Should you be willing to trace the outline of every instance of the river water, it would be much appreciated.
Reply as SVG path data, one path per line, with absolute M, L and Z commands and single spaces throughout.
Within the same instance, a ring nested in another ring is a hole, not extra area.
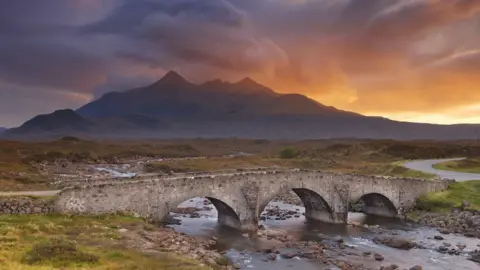
M 415 265 L 419 265 L 428 270 L 451 270 L 455 269 L 474 270 L 480 270 L 480 265 L 467 260 L 467 252 L 479 248 L 480 240 L 452 234 L 448 235 L 441 235 L 446 239 L 439 241 L 432 238 L 440 233 L 435 229 L 408 223 L 398 220 L 366 216 L 360 213 L 349 213 L 349 220 L 356 223 L 372 225 L 368 228 L 306 222 L 304 216 L 283 220 L 267 219 L 259 223 L 270 229 L 280 229 L 300 240 L 319 241 L 326 238 L 342 237 L 346 245 L 353 247 L 347 252 L 328 250 L 326 255 L 332 257 L 359 264 L 376 269 L 393 264 L 397 265 L 402 269 L 409 269 Z M 328 269 L 339 269 L 329 265 L 296 257 L 292 259 L 282 259 L 279 255 L 276 261 L 267 261 L 265 255 L 254 251 L 258 244 L 255 240 L 246 238 L 239 233 L 217 226 L 217 212 L 213 205 L 208 205 L 214 209 L 199 211 L 201 218 L 191 218 L 186 215 L 171 214 L 181 221 L 181 225 L 171 225 L 176 231 L 195 236 L 208 238 L 217 237 L 218 249 L 225 251 L 227 256 L 231 258 L 233 262 L 240 265 L 241 269 L 276 270 L 296 269 L 301 270 Z M 408 239 L 427 247 L 423 249 L 401 250 L 373 243 L 372 238 L 377 237 L 393 236 L 397 238 Z M 454 247 L 459 243 L 467 246 L 460 255 L 447 255 L 435 250 L 445 243 L 449 243 Z M 279 202 L 271 202 L 266 208 L 276 208 L 304 213 L 304 208 Z M 204 198 L 196 198 L 183 203 L 178 207 L 191 207 L 204 208 Z M 363 252 L 379 253 L 384 256 L 385 260 L 381 262 L 375 261 L 372 256 L 362 256 Z
M 402 269 L 409 269 L 415 265 L 420 265 L 427 270 L 480 270 L 480 265 L 466 259 L 467 253 L 480 247 L 480 240 L 475 238 L 468 238 L 462 235 L 451 234 L 442 236 L 444 240 L 434 240 L 433 237 L 440 234 L 436 229 L 404 222 L 399 220 L 367 216 L 360 213 L 349 213 L 349 222 L 360 224 L 369 224 L 369 228 L 306 222 L 302 214 L 305 210 L 304 207 L 278 202 L 271 202 L 266 209 L 280 209 L 284 211 L 294 211 L 298 213 L 297 217 L 285 220 L 275 220 L 275 217 L 260 222 L 265 228 L 283 230 L 298 240 L 319 241 L 340 236 L 347 246 L 354 247 L 345 252 L 336 249 L 328 250 L 324 253 L 332 258 L 336 258 L 351 262 L 375 269 L 393 264 L 398 265 Z M 217 225 L 217 210 L 210 204 L 211 209 L 204 209 L 204 198 L 194 198 L 179 205 L 178 208 L 191 207 L 199 208 L 204 210 L 197 212 L 201 216 L 197 218 L 191 218 L 187 215 L 182 215 L 171 213 L 175 218 L 181 220 L 181 225 L 169 225 L 177 231 L 190 235 L 210 239 L 214 236 L 217 240 L 217 249 L 223 251 L 235 263 L 240 265 L 242 269 L 273 270 L 285 270 L 294 268 L 298 270 L 339 269 L 331 265 L 325 265 L 321 262 L 295 257 L 291 259 L 283 259 L 279 255 L 275 261 L 266 260 L 266 255 L 256 252 L 259 245 L 258 241 L 244 237 L 240 232 L 222 227 Z M 374 243 L 372 239 L 376 237 L 387 237 L 390 236 L 409 240 L 422 245 L 424 249 L 401 250 Z M 458 243 L 466 246 L 460 255 L 447 255 L 435 250 L 444 243 L 449 243 L 454 248 Z M 135 173 L 128 172 L 128 167 L 121 171 L 117 168 L 97 167 L 97 171 L 103 171 L 118 177 L 133 177 Z M 380 262 L 374 260 L 372 256 L 362 256 L 363 252 L 379 253 L 384 256 L 385 260 Z

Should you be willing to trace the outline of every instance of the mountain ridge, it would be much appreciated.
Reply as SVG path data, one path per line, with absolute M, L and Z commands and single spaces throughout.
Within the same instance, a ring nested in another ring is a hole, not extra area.
M 477 125 L 457 125 L 447 126 L 394 121 L 383 117 L 370 117 L 324 105 L 306 96 L 299 94 L 282 94 L 258 83 L 248 77 L 233 83 L 220 80 L 207 81 L 201 84 L 191 83 L 174 71 L 170 71 L 159 80 L 149 85 L 122 92 L 110 92 L 76 110 L 60 110 L 48 115 L 40 115 L 31 119 L 18 128 L 7 130 L 5 134 L 13 136 L 31 136 L 41 134 L 80 134 L 84 136 L 168 138 L 231 137 L 300 139 L 333 138 L 369 138 L 408 139 L 463 139 L 476 137 Z
M 328 107 L 303 95 L 297 94 L 280 94 L 269 88 L 262 85 L 247 77 L 235 83 L 224 82 L 219 80 L 212 81 L 201 84 L 192 84 L 174 71 L 170 71 L 158 81 L 148 86 L 113 94 L 107 94 L 75 111 L 81 115 L 87 117 L 101 117 L 115 115 L 119 115 L 123 112 L 159 117 L 165 116 L 183 118 L 180 116 L 212 119 L 219 115 L 230 116 L 246 114 L 250 116 L 263 117 L 274 114 L 303 115 L 309 114 L 316 115 L 338 113 L 358 116 L 358 114 L 339 110 L 333 107 Z

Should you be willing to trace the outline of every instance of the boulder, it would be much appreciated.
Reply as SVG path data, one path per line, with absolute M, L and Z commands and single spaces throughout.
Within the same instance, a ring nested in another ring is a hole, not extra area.
M 393 237 L 385 238 L 381 238 L 375 237 L 373 240 L 374 243 L 381 244 L 394 248 L 395 248 L 403 250 L 409 250 L 414 248 L 419 247 L 418 244 L 409 240 L 398 238 L 391 238 Z
M 377 261 L 383 261 L 384 259 L 384 258 L 381 254 L 375 253 L 374 255 L 374 259 Z

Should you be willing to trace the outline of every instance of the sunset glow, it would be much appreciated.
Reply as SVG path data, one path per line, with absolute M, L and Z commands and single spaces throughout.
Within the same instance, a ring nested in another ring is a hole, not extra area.
M 367 115 L 387 117 L 395 120 L 447 124 L 460 123 L 480 123 L 480 1 L 476 0 L 338 0 L 304 0 L 300 1 L 268 0 L 169 1 L 155 0 L 142 0 L 66 1 L 47 0 L 43 1 L 5 1 L 0 4 L 0 17 L 3 23 L 0 32 L 0 126 L 15 126 L 35 115 L 66 107 L 76 109 L 91 99 L 111 91 L 123 91 L 155 82 L 169 70 L 176 70 L 192 82 L 199 83 L 218 78 L 230 81 L 235 81 L 248 76 L 280 93 L 301 93 L 326 105 Z M 36 104 L 28 107 L 10 104 Z M 47 98 L 49 102 L 39 102 Z

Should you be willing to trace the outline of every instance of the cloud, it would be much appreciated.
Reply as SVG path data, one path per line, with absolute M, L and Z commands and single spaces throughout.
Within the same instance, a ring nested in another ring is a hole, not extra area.
M 0 107 L 11 101 L 29 100 L 25 93 L 41 93 L 51 99 L 48 106 L 53 110 L 59 107 L 78 105 L 80 99 L 96 97 L 108 91 L 124 90 L 153 82 L 170 69 L 175 69 L 193 81 L 200 82 L 215 78 L 234 80 L 249 76 L 281 92 L 293 92 L 306 94 L 325 104 L 362 113 L 412 119 L 416 115 L 440 115 L 445 112 L 457 111 L 480 100 L 478 85 L 480 38 L 480 1 L 476 0 L 248 0 L 103 0 L 4 1 L 0 3 L 0 81 L 10 89 L 0 103 Z M 45 109 L 32 105 L 18 114 L 37 114 Z M 467 118 L 468 110 L 456 114 L 460 121 Z M 9 108 L 8 119 L 13 119 L 15 108 Z
M 151 66 L 166 68 L 170 66 L 187 66 L 199 63 L 212 68 L 244 73 L 268 67 L 273 62 L 280 62 L 285 60 L 282 50 L 267 38 L 257 36 L 244 11 L 240 10 L 228 1 L 194 1 L 190 0 L 170 1 L 156 1 L 141 0 L 137 1 L 129 1 L 115 10 L 104 19 L 84 27 L 84 33 L 97 35 L 106 34 L 117 35 L 128 39 L 133 42 L 136 46 L 119 48 L 116 55 L 131 60 L 136 63 L 141 63 Z

